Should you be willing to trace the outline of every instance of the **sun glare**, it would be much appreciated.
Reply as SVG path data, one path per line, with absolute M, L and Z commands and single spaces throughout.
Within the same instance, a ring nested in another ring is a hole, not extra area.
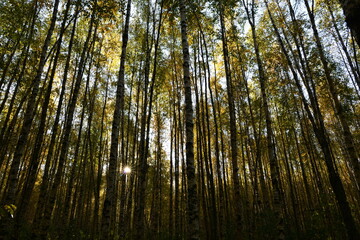
M 131 172 L 131 168 L 127 166 L 125 168 L 124 166 L 123 173 L 128 174 Z

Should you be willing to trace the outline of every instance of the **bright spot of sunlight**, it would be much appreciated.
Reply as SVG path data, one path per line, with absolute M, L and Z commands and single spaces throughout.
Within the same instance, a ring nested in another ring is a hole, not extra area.
M 131 168 L 129 166 L 125 166 L 127 167 L 124 167 L 123 172 L 124 174 L 128 174 L 131 173 Z

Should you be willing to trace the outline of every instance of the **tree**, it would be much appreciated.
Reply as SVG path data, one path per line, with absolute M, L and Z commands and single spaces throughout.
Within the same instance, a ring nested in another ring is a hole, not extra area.
M 360 2 L 357 0 L 339 0 L 344 12 L 346 23 L 353 33 L 358 44 L 359 46 L 360 44 L 360 29 L 359 20 L 360 22 L 358 11 L 359 13 L 360 7 Z
M 179 5 L 180 3 L 181 31 L 182 46 L 183 58 L 183 77 L 184 81 L 185 103 L 185 121 L 186 143 L 186 164 L 187 186 L 187 191 L 188 199 L 187 197 L 188 225 L 188 239 L 199 239 L 199 232 L 198 201 L 196 179 L 195 175 L 194 154 L 194 135 L 193 130 L 194 126 L 193 121 L 193 114 L 191 86 L 190 75 L 190 56 L 189 49 L 187 28 L 186 7 L 184 0 L 180 0 Z
M 129 23 L 131 7 L 131 0 L 128 0 L 126 10 L 126 17 L 122 39 L 122 48 L 120 60 L 120 66 L 118 79 L 117 84 L 116 97 L 116 101 L 115 105 L 112 125 L 109 169 L 107 176 L 107 182 L 106 197 L 105 197 L 101 223 L 102 227 L 102 233 L 101 238 L 106 239 L 113 236 L 114 232 L 112 226 L 115 219 L 111 219 L 111 212 L 115 209 L 116 203 L 115 197 L 116 185 L 116 180 L 118 161 L 118 147 L 120 127 L 120 123 L 121 117 L 123 113 L 124 103 L 124 90 L 125 66 L 127 45 L 128 41 Z

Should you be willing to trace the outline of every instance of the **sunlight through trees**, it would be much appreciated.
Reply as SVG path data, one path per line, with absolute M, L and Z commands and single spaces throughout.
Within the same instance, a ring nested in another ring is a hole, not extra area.
M 360 40 L 359 0 L 70 0 L 1 0 L 0 8 L 0 239 L 273 239 L 360 239 L 360 87 L 359 46 Z

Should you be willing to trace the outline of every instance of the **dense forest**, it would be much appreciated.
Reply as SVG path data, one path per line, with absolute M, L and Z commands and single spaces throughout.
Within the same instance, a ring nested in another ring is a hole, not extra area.
M 360 4 L 358 0 L 89 0 L 0 0 L 0 239 L 263 239 L 360 239 Z

